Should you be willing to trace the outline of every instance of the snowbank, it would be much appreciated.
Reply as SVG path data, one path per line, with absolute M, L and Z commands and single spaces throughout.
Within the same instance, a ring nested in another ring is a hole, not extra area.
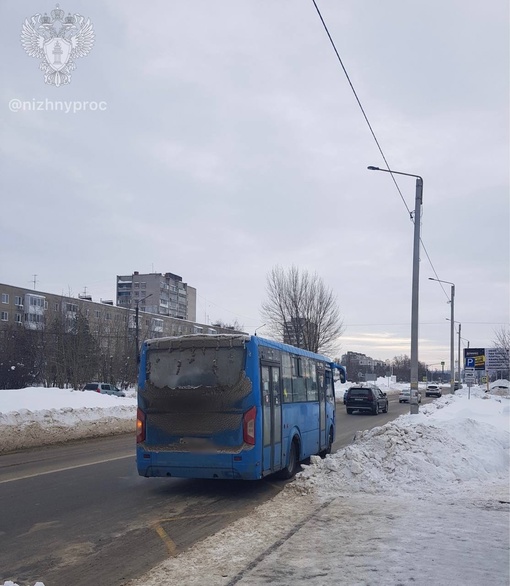
M 78 439 L 107 436 L 135 431 L 136 419 L 136 399 L 134 391 L 128 392 L 125 398 L 96 393 L 88 391 L 83 392 L 65 389 L 33 387 L 19 390 L 0 390 L 0 427 L 2 435 L 2 441 L 0 445 L 0 454 L 20 449 L 53 444 Z

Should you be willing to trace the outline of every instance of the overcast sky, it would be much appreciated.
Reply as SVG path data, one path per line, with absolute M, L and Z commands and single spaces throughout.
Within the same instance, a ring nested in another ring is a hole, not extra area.
M 264 323 L 259 310 L 266 295 L 266 276 L 274 265 L 295 266 L 318 274 L 336 295 L 345 326 L 338 352 L 358 351 L 383 360 L 410 353 L 413 226 L 407 208 L 414 210 L 415 179 L 396 176 L 406 206 L 388 173 L 367 171 L 367 165 L 386 166 L 311 0 L 264 0 L 68 1 L 59 3 L 64 12 L 89 17 L 95 32 L 95 43 L 89 55 L 76 59 L 70 85 L 45 85 L 39 59 L 28 56 L 20 42 L 24 19 L 56 8 L 50 1 L 2 1 L 1 149 L 0 282 L 26 287 L 48 292 L 77 295 L 85 290 L 96 300 L 115 298 L 116 275 L 140 272 L 174 272 L 198 290 L 198 321 L 239 321 L 249 333 Z M 449 361 L 450 286 L 427 280 L 431 276 L 456 283 L 455 320 L 462 323 L 463 345 L 491 347 L 495 331 L 509 322 L 509 13 L 507 0 L 415 0 L 316 1 L 391 169 L 424 177 L 421 235 L 427 253 L 421 252 L 419 359 L 430 364 Z M 54 101 L 102 103 L 103 110 L 72 112 L 50 111 Z M 43 111 L 10 111 L 11 100 L 45 104 Z

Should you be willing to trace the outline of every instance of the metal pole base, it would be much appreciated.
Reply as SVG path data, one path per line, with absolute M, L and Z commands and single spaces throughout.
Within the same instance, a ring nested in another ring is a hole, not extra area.
M 419 405 L 417 404 L 411 404 L 410 407 L 410 414 L 418 414 L 419 412 Z

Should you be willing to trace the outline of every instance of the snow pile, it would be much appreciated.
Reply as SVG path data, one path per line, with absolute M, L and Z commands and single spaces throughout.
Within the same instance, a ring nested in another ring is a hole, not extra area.
M 466 400 L 467 388 L 454 396 L 448 395 L 422 408 L 418 415 L 403 415 L 386 425 L 358 433 L 353 443 L 323 460 L 314 456 L 291 486 L 293 490 L 304 492 L 315 491 L 323 497 L 333 497 L 349 491 L 384 494 L 436 493 L 438 485 L 447 487 L 474 482 L 485 481 L 489 477 L 494 483 L 508 481 L 509 461 L 509 430 L 508 426 L 510 407 L 508 400 L 484 394 L 480 389 L 471 392 L 471 400 Z
M 136 416 L 136 399 L 133 391 L 127 393 L 125 398 L 85 391 L 85 392 L 66 389 L 33 387 L 19 390 L 0 390 L 0 427 L 2 434 L 2 441 L 0 445 L 0 453 L 26 448 L 52 444 L 77 439 L 106 436 L 134 431 Z

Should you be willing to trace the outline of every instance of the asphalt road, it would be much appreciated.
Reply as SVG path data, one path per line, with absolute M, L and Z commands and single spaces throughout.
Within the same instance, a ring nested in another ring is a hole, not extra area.
M 285 483 L 271 479 L 260 481 L 218 481 L 178 479 L 147 479 L 137 476 L 134 455 L 134 437 L 130 434 L 104 439 L 79 441 L 64 445 L 28 450 L 0 456 L 0 581 L 12 580 L 22 586 L 32 586 L 38 580 L 50 586 L 88 586 L 92 584 L 120 586 L 144 573 L 170 555 L 174 555 L 246 514 L 281 490 Z M 337 435 L 334 450 L 350 443 L 356 431 L 384 424 L 401 414 L 409 412 L 409 404 L 399 404 L 397 397 L 390 397 L 389 413 L 375 416 L 366 414 L 347 415 L 341 403 L 337 405 Z

